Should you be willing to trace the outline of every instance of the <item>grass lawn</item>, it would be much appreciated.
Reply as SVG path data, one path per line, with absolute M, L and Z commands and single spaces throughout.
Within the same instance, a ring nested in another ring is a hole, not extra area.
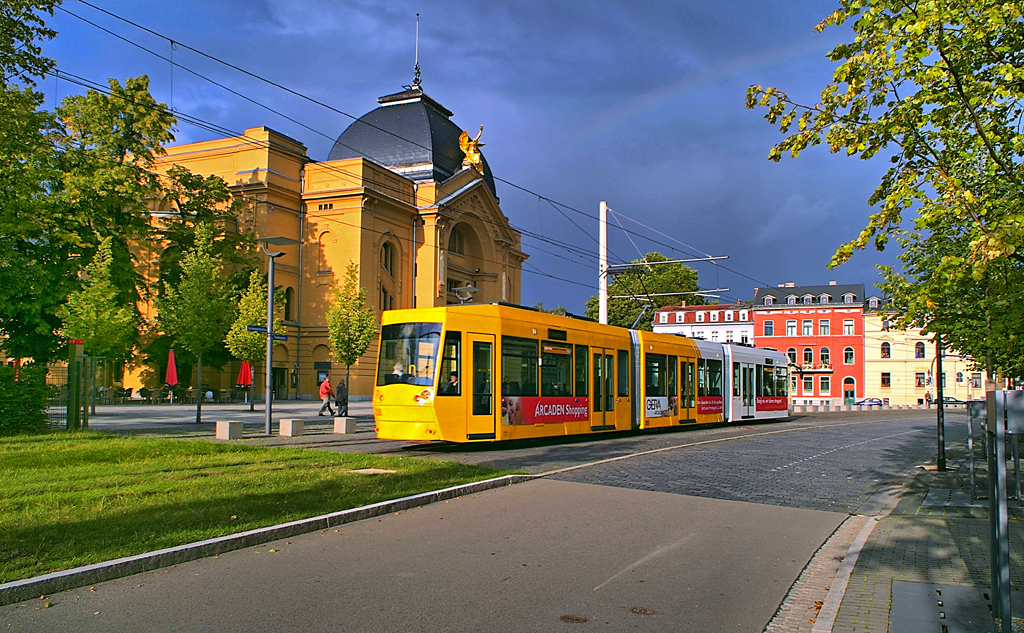
M 421 458 L 339 454 L 303 449 L 258 447 L 174 439 L 134 438 L 90 431 L 0 438 L 0 583 L 345 509 L 505 474 L 491 469 Z M 367 475 L 349 472 L 361 468 L 392 469 L 396 473 Z

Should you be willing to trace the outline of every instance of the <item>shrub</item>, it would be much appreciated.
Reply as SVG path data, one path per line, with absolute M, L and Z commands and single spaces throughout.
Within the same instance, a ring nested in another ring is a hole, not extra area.
M 0 435 L 40 432 L 48 429 L 47 400 L 49 389 L 46 383 L 47 369 L 45 365 L 30 364 L 21 367 L 16 381 L 14 368 L 7 366 L 0 367 Z

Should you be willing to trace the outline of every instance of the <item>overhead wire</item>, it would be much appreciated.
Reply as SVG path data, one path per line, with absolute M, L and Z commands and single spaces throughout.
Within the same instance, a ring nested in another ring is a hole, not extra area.
M 168 42 L 173 47 L 180 46 L 196 54 L 309 102 L 356 121 L 361 121 L 357 117 L 318 100 L 190 46 L 177 41 L 163 34 L 100 7 L 85 0 L 78 0 L 81 4 Z M 334 138 L 268 106 L 192 70 L 138 44 L 58 5 L 58 9 L 116 38 L 151 54 L 167 62 L 176 67 L 207 81 L 251 103 L 267 110 L 311 132 L 337 142 Z M 548 202 L 555 210 L 591 240 L 597 241 L 592 235 L 563 213 L 559 207 L 563 208 L 593 220 L 593 216 L 568 205 L 553 200 L 545 196 L 492 174 L 495 180 Z M 627 215 L 616 212 L 617 216 L 623 217 L 698 253 L 700 250 L 662 232 L 652 228 Z M 627 236 L 631 234 L 677 252 L 692 255 L 677 248 L 623 227 L 619 227 Z M 361 120 L 365 125 L 423 149 L 430 149 L 391 131 Z M 716 266 L 765 286 L 769 284 L 713 261 Z M 358 154 L 362 153 L 343 145 Z M 567 244 L 557 244 L 565 249 Z

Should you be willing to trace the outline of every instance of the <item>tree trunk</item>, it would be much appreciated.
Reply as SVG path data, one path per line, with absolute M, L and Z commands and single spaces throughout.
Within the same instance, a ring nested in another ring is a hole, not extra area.
M 93 357 L 86 357 L 84 364 L 86 369 L 84 403 L 82 421 L 82 429 L 88 428 L 90 406 L 92 399 L 92 390 L 94 367 L 94 361 Z
M 201 355 L 199 355 L 197 364 L 198 368 L 197 388 L 198 392 L 197 397 L 197 401 L 196 418 L 195 423 L 197 424 L 201 423 L 201 406 L 205 394 L 202 388 L 202 364 Z

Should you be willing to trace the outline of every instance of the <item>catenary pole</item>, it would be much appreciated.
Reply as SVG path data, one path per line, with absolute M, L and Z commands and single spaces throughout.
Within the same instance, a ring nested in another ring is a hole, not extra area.
M 607 205 L 606 201 L 600 201 L 599 224 L 599 323 L 604 324 L 608 324 L 608 263 L 607 256 L 608 252 L 607 245 Z
M 945 439 L 944 436 L 944 408 L 943 375 L 942 359 L 944 351 L 941 339 L 940 337 L 936 339 L 936 390 L 938 398 L 937 417 L 937 426 L 938 452 L 937 465 L 938 471 L 946 471 Z

